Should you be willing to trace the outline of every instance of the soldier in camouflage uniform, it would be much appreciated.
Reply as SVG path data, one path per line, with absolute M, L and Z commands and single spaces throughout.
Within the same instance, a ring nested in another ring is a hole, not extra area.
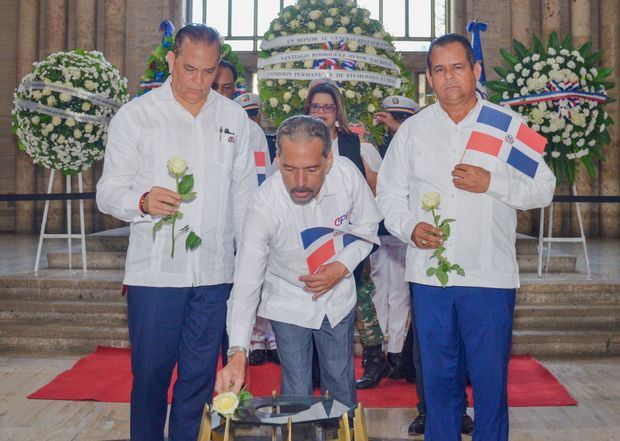
M 362 365 L 364 369 L 363 375 L 356 382 L 357 389 L 366 389 L 376 387 L 379 383 L 389 372 L 389 367 L 386 361 L 382 346 L 383 346 L 384 336 L 379 323 L 375 307 L 371 297 L 375 287 L 369 275 L 369 262 L 368 259 L 364 262 L 364 269 L 358 283 L 357 288 L 356 320 L 355 324 L 363 349 L 363 358 Z

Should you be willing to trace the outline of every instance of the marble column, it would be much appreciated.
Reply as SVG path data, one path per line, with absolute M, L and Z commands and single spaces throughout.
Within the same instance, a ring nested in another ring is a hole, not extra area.
M 66 0 L 47 0 L 46 15 L 46 52 L 48 55 L 55 52 L 66 50 L 67 32 L 67 5 Z M 65 201 L 55 201 L 50 203 L 46 231 L 49 232 L 66 232 L 66 227 L 64 221 Z M 65 177 L 58 171 L 56 170 L 52 192 L 57 193 L 65 192 Z M 47 189 L 48 182 L 51 170 L 45 169 L 43 176 L 43 188 Z
M 97 0 L 76 0 L 75 9 L 75 47 L 90 51 L 96 49 L 96 30 Z M 95 224 L 94 219 L 95 213 L 95 202 L 92 200 L 84 200 L 84 206 L 85 226 L 86 232 L 93 232 Z M 95 185 L 95 177 L 92 167 L 82 172 L 83 180 L 83 192 L 89 192 L 94 191 Z M 79 216 L 74 216 L 73 222 L 75 230 L 79 228 Z M 79 204 L 77 201 L 73 203 L 73 213 L 79 213 Z M 78 183 L 76 177 L 72 185 L 74 193 L 78 191 Z
M 38 0 L 23 0 L 18 3 L 17 48 L 17 77 L 18 83 L 27 74 L 32 71 L 32 65 L 38 58 L 38 47 L 39 7 Z M 16 156 L 16 192 L 20 194 L 37 193 L 37 183 L 36 169 L 30 157 L 24 152 L 19 150 Z M 31 233 L 35 231 L 37 219 L 35 202 L 18 202 L 16 206 L 15 229 L 17 233 Z
M 514 0 L 510 2 L 511 25 L 511 33 L 513 38 L 528 46 L 531 42 L 533 30 L 532 27 L 532 0 Z M 520 210 L 517 212 L 518 218 L 518 226 L 517 231 L 528 235 L 533 233 L 533 223 L 534 211 L 524 211 Z
M 546 40 L 553 31 L 560 33 L 562 21 L 561 18 L 561 12 L 562 0 L 541 0 L 541 33 L 540 37 L 545 43 Z M 553 236 L 561 236 L 565 234 L 562 228 L 564 213 L 568 213 L 564 206 L 566 204 L 555 203 L 554 208 Z M 556 189 L 556 194 L 567 194 L 567 188 L 565 185 Z
M 616 83 L 615 88 L 611 90 L 612 96 L 618 100 L 620 87 L 620 34 L 620 29 L 618 25 L 618 18 L 620 14 L 620 3 L 616 0 L 600 0 L 599 4 L 600 10 L 600 38 L 602 53 L 601 66 L 616 68 L 608 80 Z M 609 129 L 612 143 L 604 148 L 606 161 L 601 164 L 600 171 L 600 195 L 620 195 L 620 101 L 607 105 L 607 110 L 615 123 Z M 615 238 L 620 237 L 620 204 L 600 204 L 600 233 L 602 237 Z
M 120 73 L 125 75 L 125 59 L 126 7 L 126 0 L 106 0 L 104 14 L 105 25 L 104 32 L 104 54 L 109 62 L 119 69 Z M 108 215 L 104 215 L 100 214 L 97 223 L 97 229 L 107 229 L 116 228 L 124 225 L 124 223 Z M 99 178 L 103 162 L 99 162 L 95 168 L 95 175 Z
M 578 48 L 590 39 L 591 27 L 590 0 L 571 0 L 571 32 L 573 36 L 573 43 L 575 48 Z M 592 195 L 596 193 L 596 185 L 593 185 L 593 179 L 588 174 L 585 168 L 579 161 L 577 165 L 575 184 L 579 195 Z M 583 221 L 583 225 L 586 236 L 591 236 L 591 231 L 593 211 L 596 211 L 596 206 L 591 204 L 583 203 L 579 205 Z M 575 204 L 570 204 L 571 221 L 570 234 L 576 236 L 580 234 L 578 219 Z

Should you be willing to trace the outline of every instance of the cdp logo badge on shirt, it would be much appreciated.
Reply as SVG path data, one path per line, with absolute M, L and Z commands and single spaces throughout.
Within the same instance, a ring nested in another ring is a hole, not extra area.
M 352 207 L 350 210 L 341 216 L 337 217 L 334 222 L 334 225 L 337 226 L 337 227 L 342 225 L 348 221 L 351 215 L 352 209 Z

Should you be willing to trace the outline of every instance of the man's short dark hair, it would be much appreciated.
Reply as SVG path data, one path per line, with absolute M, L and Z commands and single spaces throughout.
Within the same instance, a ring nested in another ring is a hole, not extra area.
M 233 82 L 236 82 L 238 77 L 237 69 L 236 69 L 235 65 L 227 60 L 223 59 L 221 59 L 219 64 L 219 68 L 226 68 L 231 70 L 233 77 Z
M 449 44 L 456 43 L 460 44 L 464 48 L 466 52 L 466 57 L 469 64 L 472 69 L 476 63 L 473 49 L 469 41 L 465 36 L 459 34 L 451 33 L 437 38 L 431 44 L 428 51 L 427 56 L 426 62 L 428 70 L 432 75 L 431 56 L 433 50 L 435 46 L 443 47 Z
M 219 52 L 221 52 L 221 47 L 220 34 L 214 29 L 201 23 L 192 23 L 184 26 L 178 30 L 175 36 L 173 51 L 176 57 L 180 54 L 184 42 L 187 38 L 193 42 L 201 42 L 209 45 L 216 44 Z
M 282 122 L 276 133 L 276 143 L 278 155 L 281 151 L 281 141 L 282 137 L 287 137 L 290 139 L 300 138 L 309 139 L 317 138 L 321 140 L 323 146 L 321 154 L 326 158 L 331 150 L 332 143 L 330 131 L 327 125 L 321 119 L 307 115 L 298 115 L 289 118 Z

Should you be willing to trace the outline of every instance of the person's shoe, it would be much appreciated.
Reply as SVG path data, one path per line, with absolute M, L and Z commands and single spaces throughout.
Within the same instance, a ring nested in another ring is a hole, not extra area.
M 270 362 L 277 365 L 280 365 L 280 361 L 277 350 L 275 349 L 269 349 L 271 350 L 266 350 L 266 361 Z
M 249 362 L 249 364 L 252 366 L 262 365 L 265 361 L 266 351 L 264 350 L 253 350 L 255 351 L 250 351 L 249 358 L 248 356 Z
M 474 423 L 472 418 L 466 413 L 464 413 L 462 421 L 461 429 L 461 433 L 464 434 L 471 434 L 473 433 Z
M 401 379 L 406 378 L 405 367 L 405 361 L 402 353 L 392 353 L 388 352 L 387 361 L 390 370 L 388 376 L 389 378 L 394 379 Z
M 380 344 L 366 348 L 367 354 L 367 362 L 362 377 L 356 381 L 356 389 L 368 389 L 376 387 L 384 377 L 388 375 L 389 371 L 389 368 L 387 364 Z
M 419 413 L 418 415 L 413 421 L 410 425 L 408 429 L 408 434 L 411 435 L 424 434 L 425 430 L 425 413 Z

